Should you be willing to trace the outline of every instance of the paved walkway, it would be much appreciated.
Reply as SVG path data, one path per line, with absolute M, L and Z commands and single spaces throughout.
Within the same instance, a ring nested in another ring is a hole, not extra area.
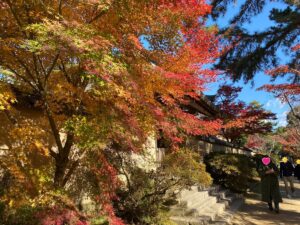
M 283 187 L 283 182 L 280 182 L 282 197 L 283 195 L 283 203 L 280 204 L 280 213 L 276 214 L 268 210 L 266 203 L 261 202 L 259 194 L 253 193 L 246 195 L 245 203 L 233 218 L 232 223 L 234 225 L 300 225 L 300 184 L 298 180 L 297 183 L 295 182 L 296 191 L 295 196 L 292 200 L 287 198 Z

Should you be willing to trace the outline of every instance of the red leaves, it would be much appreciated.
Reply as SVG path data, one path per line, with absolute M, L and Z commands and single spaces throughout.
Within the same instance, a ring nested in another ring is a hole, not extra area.
M 206 3 L 204 0 L 161 0 L 161 7 L 163 8 L 167 8 L 175 11 L 176 12 L 180 12 L 190 16 L 192 15 L 195 16 L 203 16 L 211 12 L 211 6 L 207 4 Z
M 286 102 L 288 100 L 285 98 L 289 97 L 293 98 L 295 102 L 296 101 L 300 100 L 300 85 L 298 84 L 284 84 L 274 85 L 270 84 L 268 85 L 264 85 L 261 89 L 265 90 L 274 94 L 275 97 L 279 97 L 283 102 Z
M 258 135 L 251 135 L 247 138 L 247 142 L 245 146 L 249 148 L 256 149 L 262 149 L 264 147 L 265 143 L 264 139 Z
M 275 114 L 264 110 L 258 102 L 254 102 L 248 105 L 244 102 L 236 100 L 238 94 L 242 89 L 239 87 L 234 87 L 227 85 L 223 85 L 218 91 L 218 99 L 217 104 L 220 109 L 221 113 L 221 118 L 224 124 L 223 127 L 224 128 L 223 133 L 226 138 L 231 141 L 237 140 L 243 135 L 259 133 L 265 133 L 271 131 L 272 125 L 269 121 L 275 119 Z
M 275 85 L 276 84 L 271 84 L 265 85 L 259 88 L 258 90 L 264 90 L 268 92 L 270 92 L 274 94 L 274 96 L 279 98 L 284 102 L 298 102 L 300 99 L 300 86 L 299 82 L 294 82 L 292 83 L 286 83 Z M 288 75 L 290 76 L 293 75 L 293 80 L 299 80 L 300 73 L 299 69 L 295 66 L 282 65 L 273 69 L 266 71 L 267 74 L 274 77 Z M 298 44 L 292 48 L 292 51 L 298 51 L 300 48 L 300 44 Z
M 286 151 L 290 152 L 294 154 L 298 154 L 299 156 L 300 136 L 300 131 L 298 127 L 287 127 L 285 131 L 282 133 L 274 136 L 275 140 L 283 146 L 283 150 Z
M 101 190 L 99 190 L 99 194 L 96 198 L 96 201 L 101 204 L 102 208 L 101 214 L 102 214 L 108 217 L 109 223 L 109 224 L 116 225 L 124 225 L 123 221 L 120 218 L 116 217 L 114 210 L 112 206 L 112 200 L 116 200 L 117 198 L 115 191 L 119 187 L 121 183 L 118 177 L 118 172 L 114 166 L 110 163 L 104 155 L 100 153 L 98 156 L 98 161 L 97 166 L 94 167 L 93 170 L 99 183 L 99 187 L 101 187 Z
M 116 188 L 118 188 L 121 183 L 118 177 L 118 172 L 108 161 L 104 155 L 100 154 L 98 160 L 99 160 L 97 164 L 98 165 L 93 168 L 93 171 L 96 175 L 102 190 L 99 190 L 101 194 L 98 196 L 97 201 L 104 204 L 110 203 L 112 199 L 116 198 L 115 192 Z
M 85 151 L 100 158 L 87 160 L 88 169 L 96 175 L 100 187 L 98 199 L 111 219 L 111 223 L 119 224 L 123 223 L 115 218 L 110 203 L 119 184 L 116 169 L 108 159 L 94 144 L 98 139 L 104 146 L 114 142 L 123 148 L 119 151 L 139 152 L 143 149 L 147 136 L 163 133 L 165 139 L 169 139 L 174 146 L 183 141 L 187 135 L 203 135 L 216 134 L 221 126 L 219 121 L 206 121 L 184 111 L 188 103 L 187 96 L 197 99 L 207 83 L 215 79 L 218 73 L 208 69 L 206 65 L 212 63 L 219 54 L 219 42 L 216 36 L 216 30 L 205 28 L 203 16 L 210 12 L 211 7 L 203 0 L 154 0 L 102 1 L 91 0 L 87 1 L 68 1 L 68 4 L 61 1 L 45 1 L 43 6 L 39 3 L 28 6 L 30 11 L 19 1 L 13 2 L 14 13 L 7 9 L 7 5 L 0 3 L 0 9 L 4 16 L 0 22 L 5 32 L 0 45 L 1 54 L 0 59 L 5 70 L 9 70 L 11 74 L 10 80 L 14 80 L 18 89 L 41 96 L 46 96 L 47 103 L 41 97 L 41 105 L 45 105 L 53 115 L 50 122 L 57 125 L 57 129 L 51 130 L 54 135 L 63 131 L 64 124 L 75 116 L 84 117 L 88 134 L 76 133 L 70 152 L 66 151 L 66 159 L 72 159 L 74 146 L 78 146 L 83 136 L 87 143 Z M 149 49 L 138 39 L 143 36 L 149 37 Z M 71 163 L 65 165 L 65 175 L 70 171 Z M 53 157 L 58 169 L 60 157 Z M 55 9 L 45 13 L 44 8 Z M 74 120 L 74 127 L 81 124 Z M 19 46 L 25 42 L 24 48 Z M 20 18 L 20 24 L 15 19 Z M 61 144 L 58 139 L 57 144 Z M 55 167 L 55 163 L 50 165 Z
M 84 218 L 83 220 L 81 215 L 77 212 L 69 209 L 64 209 L 54 206 L 53 207 L 42 211 L 37 213 L 36 216 L 40 220 L 42 225 L 63 225 L 67 224 L 82 225 L 88 225 L 91 223 L 87 222 Z
M 108 204 L 103 204 L 103 208 L 102 206 L 104 213 L 105 211 L 108 217 L 108 220 L 110 225 L 125 225 L 125 224 L 120 218 L 116 217 L 114 210 L 114 209 L 110 203 L 106 203 Z

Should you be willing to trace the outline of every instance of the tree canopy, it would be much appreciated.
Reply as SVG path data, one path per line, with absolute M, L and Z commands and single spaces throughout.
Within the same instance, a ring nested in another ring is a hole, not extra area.
M 275 120 L 276 118 L 275 114 L 264 109 L 261 104 L 255 101 L 248 104 L 238 99 L 239 92 L 243 89 L 240 87 L 236 87 L 228 85 L 224 85 L 219 88 L 216 96 L 216 100 L 215 104 L 220 110 L 220 118 L 223 122 L 223 126 L 222 133 L 226 140 L 234 144 L 239 145 L 243 145 L 244 140 L 248 135 L 260 133 L 265 134 L 272 131 L 272 120 Z
M 246 81 L 252 80 L 255 74 L 261 71 L 268 70 L 281 64 L 280 59 L 277 54 L 279 50 L 285 53 L 285 59 L 289 59 L 289 67 L 296 69 L 299 67 L 299 50 L 293 52 L 289 50 L 299 42 L 300 26 L 299 19 L 300 15 L 299 6 L 299 1 L 287 0 L 278 1 L 285 5 L 283 9 L 277 9 L 273 8 L 270 12 L 269 18 L 275 24 L 266 30 L 259 32 L 252 33 L 246 30 L 243 25 L 251 20 L 255 16 L 261 13 L 270 2 L 267 0 L 245 0 L 241 6 L 237 15 L 234 16 L 227 27 L 220 31 L 224 36 L 224 41 L 228 43 L 232 46 L 229 50 L 224 52 L 216 66 L 216 67 L 225 71 L 231 74 L 234 81 L 242 79 Z M 236 1 L 234 0 L 212 0 L 213 9 L 212 14 L 214 19 L 224 15 Z M 293 82 L 299 82 L 298 76 Z
M 10 123 L 6 126 L 1 126 L 2 132 L 6 134 L 5 142 L 7 148 L 0 160 L 2 166 L 16 179 L 5 194 L 5 201 L 11 205 L 20 205 L 25 202 L 33 202 L 50 191 L 52 201 L 65 192 L 69 198 L 78 196 L 77 189 L 81 188 L 102 204 L 102 211 L 107 211 L 111 217 L 115 219 L 113 211 L 109 204 L 119 183 L 117 170 L 104 152 L 112 152 L 142 153 L 148 136 L 162 135 L 173 142 L 173 147 L 184 140 L 186 135 L 204 135 L 216 133 L 220 127 L 219 122 L 202 120 L 182 109 L 182 105 L 188 104 L 187 96 L 196 100 L 207 83 L 215 79 L 217 73 L 204 66 L 213 62 L 219 54 L 220 46 L 215 29 L 209 29 L 205 27 L 203 18 L 212 8 L 203 1 L 193 0 L 148 0 L 56 1 L 42 0 L 38 1 L 26 0 L 22 1 L 2 0 L 0 4 L 0 74 L 0 112 Z M 144 48 L 142 40 L 148 43 L 148 49 Z M 31 118 L 37 112 L 37 118 Z M 78 180 L 88 178 L 83 181 Z

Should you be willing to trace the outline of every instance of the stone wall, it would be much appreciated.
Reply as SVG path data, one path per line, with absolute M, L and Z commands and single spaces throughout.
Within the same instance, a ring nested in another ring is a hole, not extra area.
M 198 147 L 200 152 L 202 151 L 206 153 L 207 154 L 213 152 L 220 152 L 231 153 L 244 154 L 250 156 L 254 154 L 251 151 L 239 148 L 229 146 L 216 143 L 212 143 L 203 141 L 199 141 L 198 143 Z

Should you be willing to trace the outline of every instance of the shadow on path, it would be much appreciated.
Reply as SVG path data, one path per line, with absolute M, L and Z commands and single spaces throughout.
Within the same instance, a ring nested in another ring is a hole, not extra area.
M 300 225 L 300 183 L 295 183 L 296 190 L 294 199 L 289 199 L 285 198 L 285 194 L 282 181 L 280 182 L 283 199 L 283 203 L 280 204 L 280 213 L 276 214 L 268 210 L 266 203 L 260 201 L 260 195 L 256 193 L 250 193 L 245 196 L 246 200 L 245 203 L 240 210 L 235 216 L 231 224 L 240 225 L 267 225 L 271 224 L 282 225 Z

